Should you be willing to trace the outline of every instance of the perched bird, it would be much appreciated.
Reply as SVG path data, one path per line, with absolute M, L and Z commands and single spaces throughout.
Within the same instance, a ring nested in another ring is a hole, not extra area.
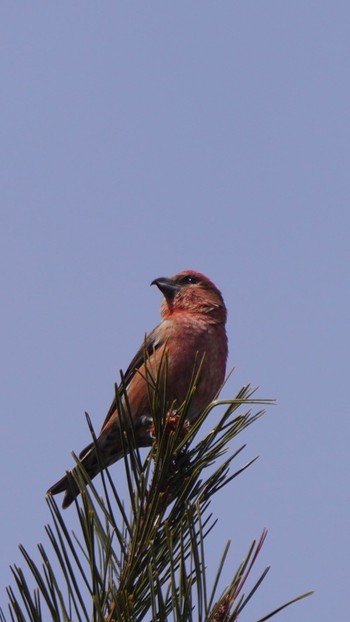
M 225 328 L 227 312 L 221 293 L 207 277 L 194 271 L 186 270 L 170 278 L 157 278 L 150 284 L 157 286 L 164 296 L 161 305 L 161 323 L 147 335 L 144 342 L 131 362 L 124 376 L 124 380 L 118 390 L 123 404 L 127 400 L 128 410 L 131 414 L 136 442 L 139 447 L 151 445 L 153 440 L 150 430 L 151 411 L 150 404 L 152 390 L 146 379 L 150 369 L 153 376 L 164 373 L 164 361 L 166 357 L 166 392 L 169 408 L 179 407 L 186 398 L 195 367 L 201 365 L 195 392 L 190 402 L 187 417 L 190 422 L 195 421 L 202 411 L 215 396 L 221 387 L 224 380 L 228 350 Z M 99 459 L 93 442 L 80 453 L 79 459 L 92 480 L 102 468 L 107 467 L 123 456 L 123 446 L 121 438 L 120 416 L 116 399 L 114 399 L 109 410 L 97 440 Z M 65 493 L 62 508 L 68 507 L 80 492 L 72 477 L 66 475 L 48 490 L 48 494 Z

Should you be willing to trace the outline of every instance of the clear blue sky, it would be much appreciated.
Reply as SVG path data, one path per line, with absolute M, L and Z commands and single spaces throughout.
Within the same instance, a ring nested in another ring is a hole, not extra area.
M 0 440 L 1 514 L 0 547 L 1 568 L 0 603 L 6 604 L 5 587 L 10 580 L 9 563 L 22 563 L 17 547 L 20 542 L 32 553 L 38 541 L 46 542 L 43 526 L 49 519 L 43 493 L 72 463 L 71 450 L 79 451 L 89 440 L 83 412 L 88 410 L 97 430 L 109 406 L 119 368 L 125 369 L 144 336 L 159 320 L 160 294 L 148 285 L 156 277 L 190 267 L 208 274 L 222 290 L 229 312 L 230 366 L 237 366 L 224 394 L 231 398 L 246 381 L 260 386 L 259 396 L 278 399 L 278 405 L 236 442 L 248 443 L 239 465 L 259 453 L 259 461 L 218 498 L 214 509 L 220 523 L 209 544 L 208 565 L 214 565 L 228 537 L 233 540 L 230 562 L 235 569 L 253 539 L 267 526 L 270 532 L 257 566 L 271 565 L 271 571 L 241 619 L 253 621 L 289 598 L 313 588 L 317 594 L 279 615 L 280 622 L 349 620 L 349 405 L 348 398 L 349 356 L 350 94 L 349 79 L 350 5 L 346 2 L 249 2 L 118 2 L 2 3 L 0 8 L 1 120 L 0 258 L 1 262 Z M 123 487 L 122 467 L 113 470 Z

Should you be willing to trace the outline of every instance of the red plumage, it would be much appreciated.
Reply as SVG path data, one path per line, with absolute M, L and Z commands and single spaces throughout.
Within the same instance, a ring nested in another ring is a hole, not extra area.
M 167 391 L 168 407 L 179 407 L 186 398 L 194 371 L 201 364 L 199 378 L 186 416 L 192 423 L 218 392 L 224 380 L 227 356 L 227 340 L 225 328 L 227 312 L 221 293 L 207 277 L 194 271 L 183 271 L 170 278 L 157 278 L 151 283 L 158 286 L 164 296 L 161 306 L 162 321 L 147 337 L 126 371 L 123 384 L 120 388 L 121 399 L 125 402 L 125 390 L 132 419 L 137 443 L 140 447 L 151 445 L 153 440 L 150 430 L 150 387 L 145 378 L 150 371 L 155 378 L 158 372 L 162 373 L 165 357 L 167 362 Z M 120 420 L 116 401 L 114 398 L 97 440 L 100 458 L 104 468 L 121 458 L 123 453 L 120 431 Z M 55 494 L 65 491 L 63 507 L 68 507 L 80 492 L 72 478 L 65 476 L 48 490 L 48 494 Z M 81 452 L 79 457 L 91 479 L 101 470 L 94 443 Z

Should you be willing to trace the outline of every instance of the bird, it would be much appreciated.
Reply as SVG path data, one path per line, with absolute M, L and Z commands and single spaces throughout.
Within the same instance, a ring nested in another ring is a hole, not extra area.
M 166 388 L 167 404 L 169 408 L 179 408 L 186 399 L 194 373 L 198 373 L 195 390 L 189 402 L 186 417 L 190 424 L 194 423 L 206 406 L 216 397 L 224 382 L 228 352 L 228 344 L 226 330 L 227 310 L 221 293 L 209 278 L 194 270 L 184 270 L 171 277 L 160 277 L 153 280 L 151 284 L 157 286 L 163 296 L 160 309 L 161 321 L 145 338 L 122 378 L 117 394 L 120 400 L 119 409 L 126 405 L 132 419 L 137 447 L 151 446 L 155 437 L 150 433 L 152 388 L 148 375 L 166 374 Z M 92 480 L 101 470 L 122 458 L 127 449 L 121 437 L 121 416 L 118 407 L 118 399 L 114 397 L 97 439 L 79 454 L 79 460 Z M 80 489 L 69 472 L 46 491 L 49 496 L 65 492 L 62 507 L 67 508 L 79 494 Z

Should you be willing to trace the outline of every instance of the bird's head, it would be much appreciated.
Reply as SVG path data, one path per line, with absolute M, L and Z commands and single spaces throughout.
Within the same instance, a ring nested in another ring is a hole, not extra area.
M 175 313 L 185 312 L 196 313 L 203 313 L 208 315 L 223 323 L 226 323 L 226 308 L 222 296 L 220 292 L 211 280 L 202 274 L 191 270 L 185 270 L 171 277 L 161 277 L 152 281 L 151 285 L 156 285 L 164 295 L 164 299 L 161 306 L 161 314 L 164 319 Z

